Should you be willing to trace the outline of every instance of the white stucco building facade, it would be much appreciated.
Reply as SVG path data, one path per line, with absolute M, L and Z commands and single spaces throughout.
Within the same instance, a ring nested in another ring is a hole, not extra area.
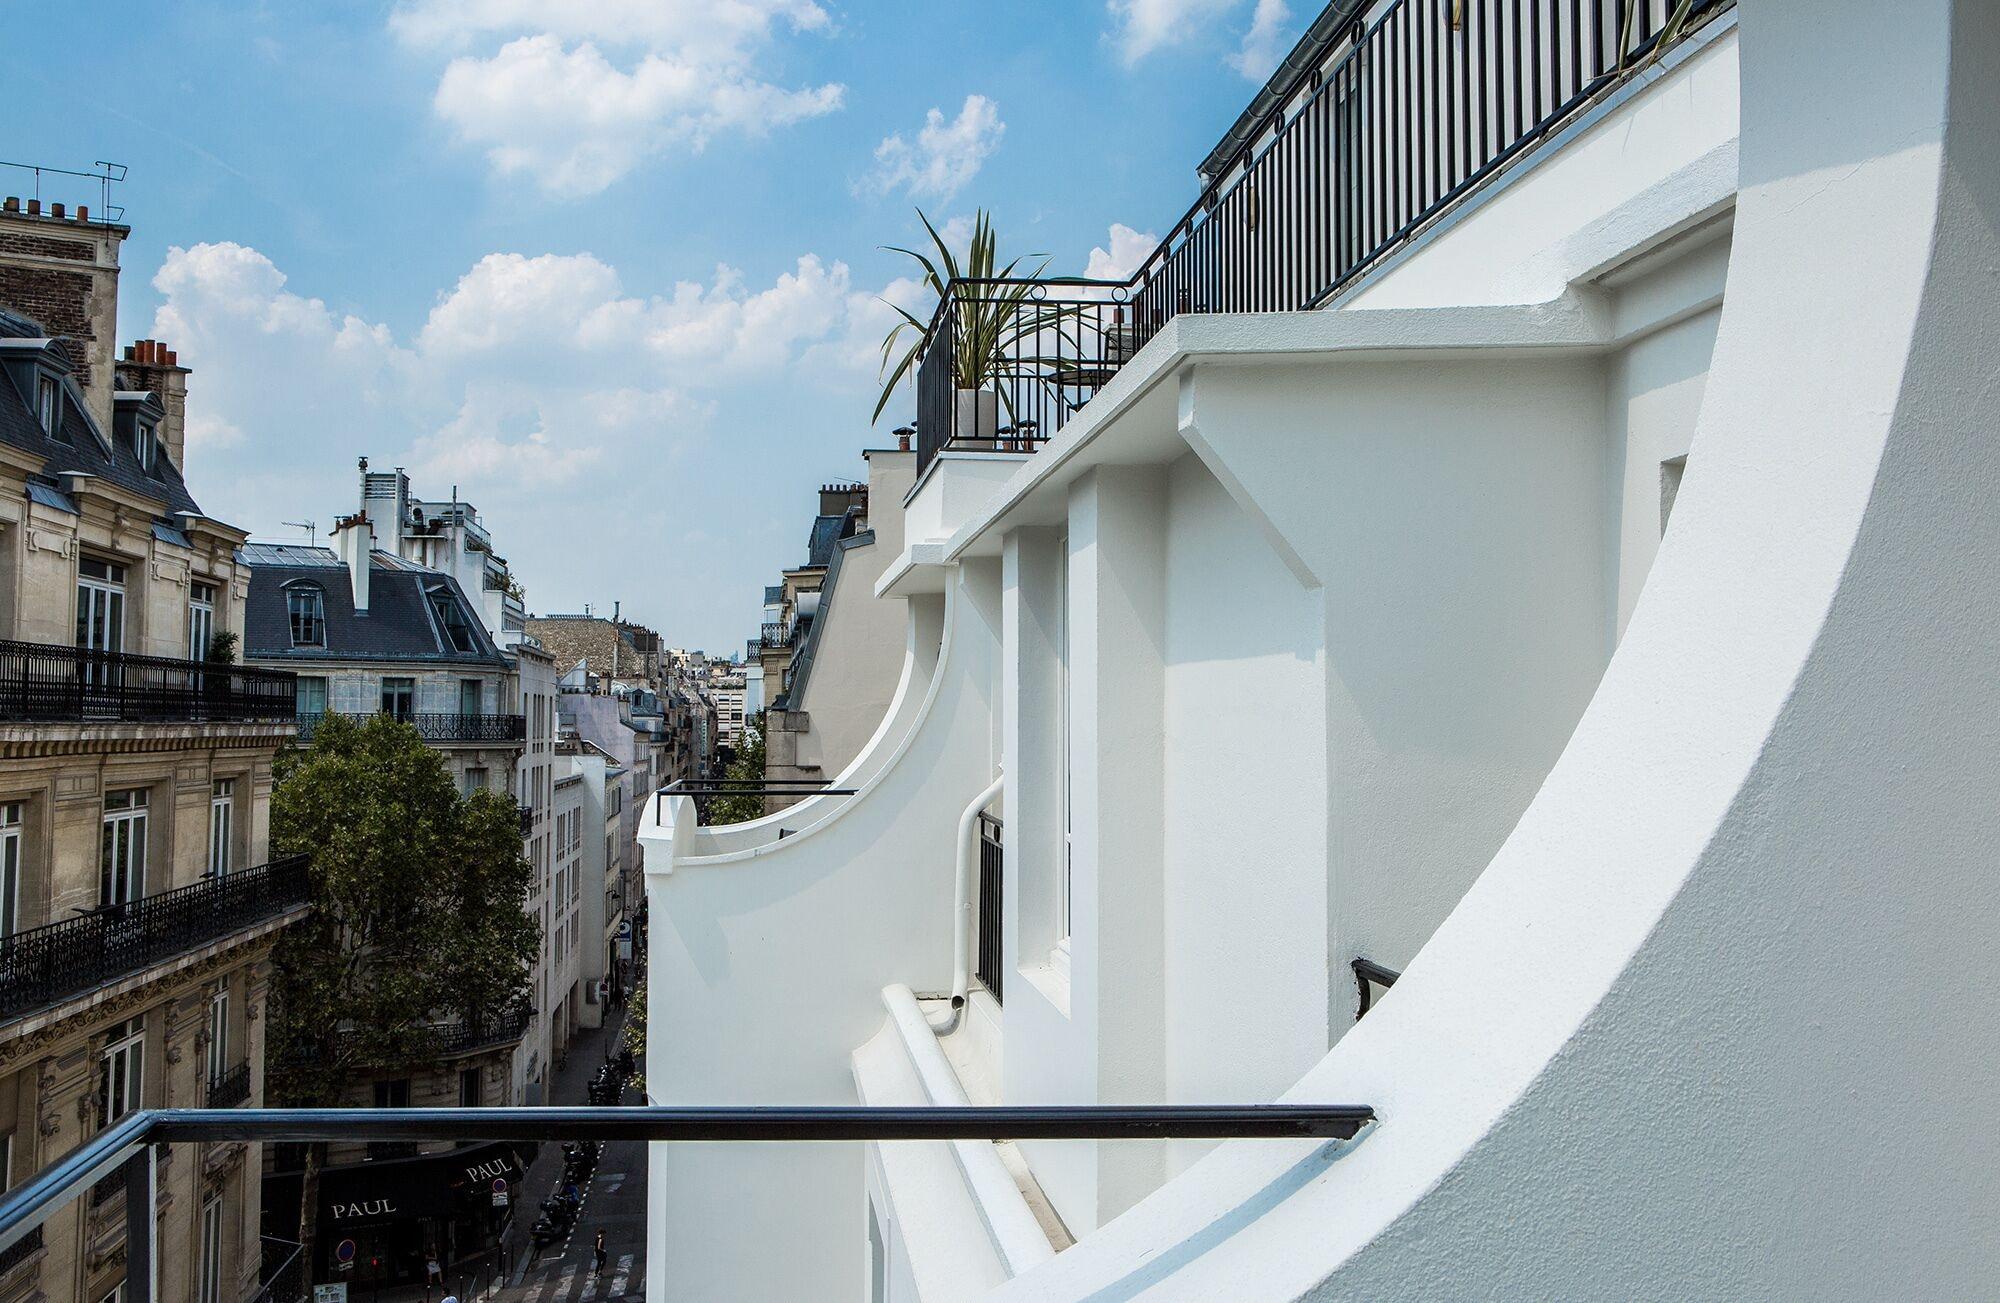
M 2000 1045 L 1990 1000 L 2000 661 L 1993 337 L 2000 332 L 2000 9 L 1985 3 L 1741 0 L 1604 84 L 1513 159 L 1386 246 L 1315 311 L 1177 312 L 1034 448 L 945 448 L 929 457 L 908 499 L 903 550 L 875 591 L 908 607 L 903 679 L 881 725 L 827 794 L 756 823 L 705 829 L 684 797 L 647 809 L 640 827 L 650 908 L 649 1091 L 657 1104 L 1251 1103 L 1282 1100 L 1371 1105 L 1376 1118 L 1354 1141 L 655 1146 L 649 1298 L 1976 1297 L 2000 1268 L 1987 1069 Z M 955 869 L 962 831 L 983 807 L 1005 852 L 993 901 Z M 1416 12 L 1449 42 L 1448 5 L 1369 5 L 1388 32 Z M 1361 1020 L 1354 961 L 1402 974 Z M 1285 216 L 1284 191 L 1256 173 L 1267 200 L 1245 226 Z M 1338 39 L 1319 85 L 1343 86 Z

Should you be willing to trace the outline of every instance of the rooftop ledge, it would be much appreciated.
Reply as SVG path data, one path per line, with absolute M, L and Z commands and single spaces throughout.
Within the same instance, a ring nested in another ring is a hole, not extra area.
M 1060 490 L 1093 465 L 1159 462 L 1200 443 L 1185 392 L 1165 382 L 1184 379 L 1195 364 L 1278 365 L 1306 360 L 1334 363 L 1344 354 L 1380 359 L 1481 359 L 1604 353 L 1625 341 L 1605 295 L 1586 285 L 1575 285 L 1557 297 L 1539 304 L 1397 309 L 1353 309 L 1251 314 L 1182 314 L 1171 321 L 979 511 L 944 542 L 910 546 L 877 586 L 878 596 L 934 591 L 942 585 L 941 569 L 966 558 L 998 555 L 1006 531 L 1019 527 L 1060 523 L 1066 506 Z M 1661 244 L 1702 224 L 1691 223 L 1661 237 Z

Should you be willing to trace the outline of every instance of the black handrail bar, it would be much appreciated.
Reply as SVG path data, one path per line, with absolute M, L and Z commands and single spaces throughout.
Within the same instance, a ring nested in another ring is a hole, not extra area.
M 662 786 L 655 794 L 655 822 L 664 818 L 664 798 L 671 795 L 683 795 L 698 799 L 712 796 L 731 795 L 803 797 L 812 795 L 849 796 L 858 794 L 859 788 L 834 788 L 823 785 L 826 780 L 796 779 L 679 779 Z
M 170 1109 L 138 1111 L 30 1178 L 0 1201 L 0 1251 L 27 1235 L 63 1204 L 115 1171 L 125 1171 L 128 1257 L 139 1276 L 151 1268 L 154 1146 L 205 1141 L 301 1142 L 362 1139 L 373 1141 L 623 1140 L 705 1142 L 888 1141 L 892 1140 L 1351 1139 L 1375 1117 L 1368 1106 L 1303 1104 L 922 1107 L 604 1107 L 228 1109 Z
M 1381 986 L 1385 989 L 1392 987 L 1400 977 L 1400 972 L 1365 958 L 1356 957 L 1351 963 L 1351 969 L 1356 980 L 1359 992 L 1357 1019 L 1369 1012 L 1373 1002 L 1371 984 Z

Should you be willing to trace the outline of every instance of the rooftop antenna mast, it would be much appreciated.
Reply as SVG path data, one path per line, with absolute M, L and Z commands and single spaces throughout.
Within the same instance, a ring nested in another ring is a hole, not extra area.
M 286 521 L 281 523 L 289 527 L 301 529 L 308 533 L 309 541 L 309 546 L 316 546 L 316 537 L 317 529 L 316 522 L 311 520 L 297 522 Z

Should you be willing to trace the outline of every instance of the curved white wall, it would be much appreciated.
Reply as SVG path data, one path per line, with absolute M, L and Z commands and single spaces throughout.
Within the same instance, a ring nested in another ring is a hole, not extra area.
M 959 812 L 992 778 L 995 752 L 992 658 L 997 647 L 997 565 L 977 563 L 952 570 L 944 603 L 945 636 L 937 680 L 904 737 L 881 737 L 856 766 L 880 766 L 857 798 L 822 798 L 809 813 L 824 815 L 791 836 L 718 855 L 687 854 L 713 845 L 715 837 L 698 831 L 691 846 L 672 844 L 685 830 L 644 824 L 649 908 L 648 1093 L 654 1104 L 826 1104 L 855 1102 L 848 1058 L 882 1023 L 881 988 L 897 981 L 925 991 L 949 987 L 954 864 L 949 853 Z M 857 1145 L 654 1145 L 648 1250 L 662 1269 L 649 1272 L 649 1297 L 758 1300 L 816 1297 L 831 1282 L 862 1278 L 862 1148 Z M 775 837 L 776 819 L 749 826 Z
M 1743 184 L 1716 356 L 1674 521 L 1604 682 L 1541 792 L 1491 864 L 1385 1000 L 1292 1093 L 1376 1105 L 1382 1121 L 1356 1146 L 1229 1145 L 1054 1263 L 998 1291 L 1005 1298 L 1760 1297 L 1979 1297 L 2000 1271 L 2000 1143 L 1991 1124 L 2000 1035 L 1993 848 L 2000 843 L 2000 476 L 1994 454 L 2000 191 L 2000 5 L 1913 0 L 1890 13 L 1864 0 L 1743 0 Z

